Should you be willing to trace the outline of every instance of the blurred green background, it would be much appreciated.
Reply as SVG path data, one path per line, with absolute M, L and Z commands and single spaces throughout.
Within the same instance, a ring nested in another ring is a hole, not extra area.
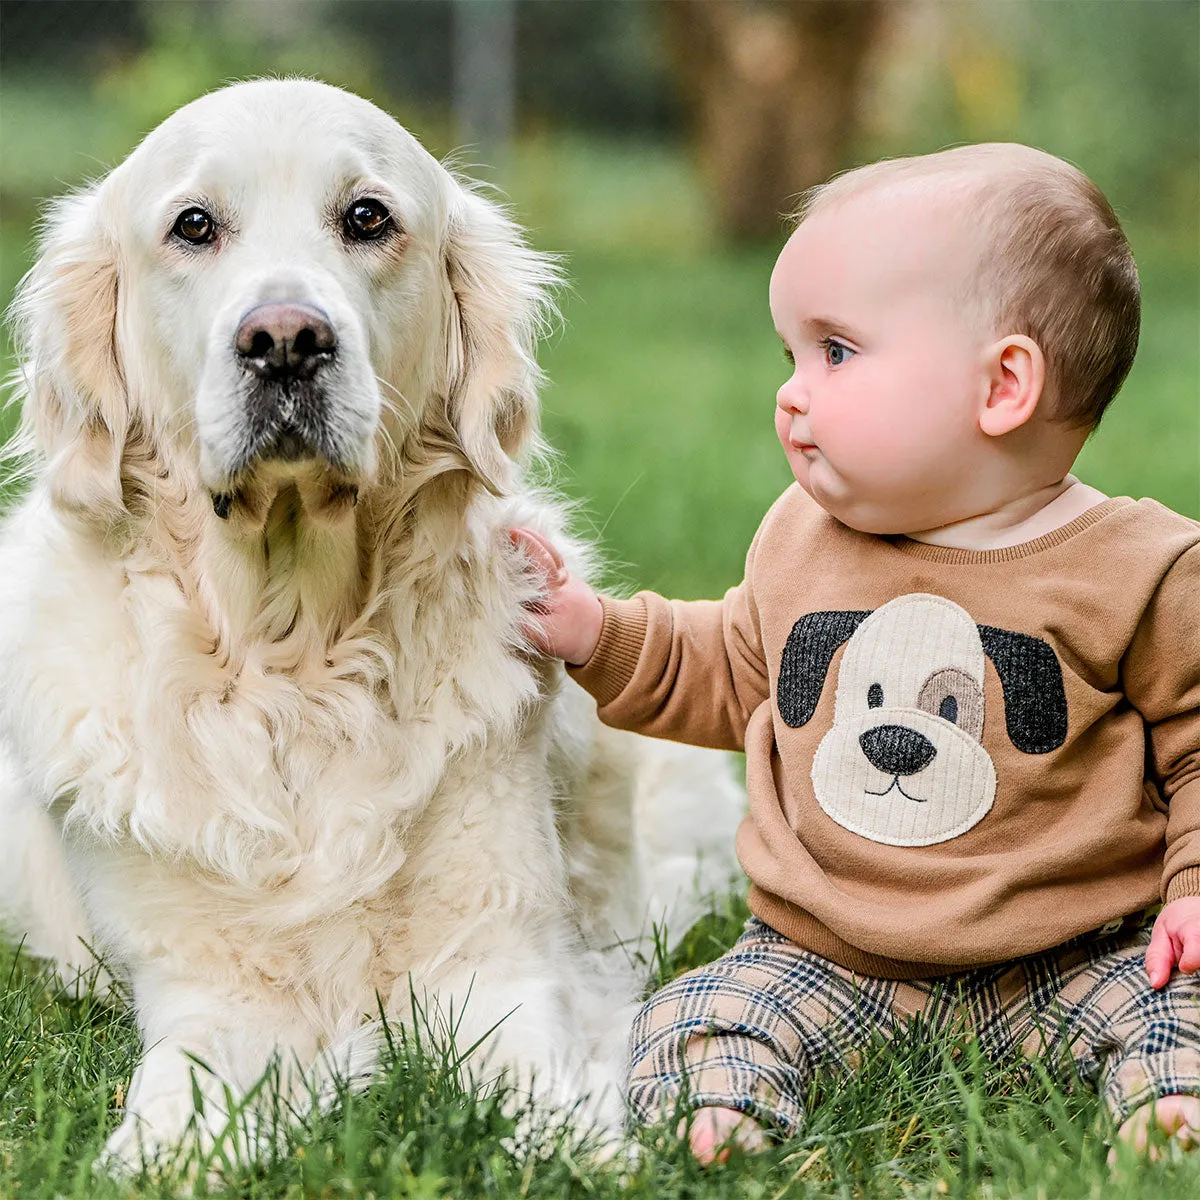
M 439 155 L 448 153 L 501 188 L 538 247 L 565 254 L 571 285 L 562 297 L 562 329 L 543 347 L 545 432 L 560 453 L 554 476 L 579 503 L 582 528 L 603 539 L 614 582 L 689 596 L 717 594 L 739 577 L 746 545 L 761 515 L 790 478 L 772 432 L 772 400 L 786 372 L 767 310 L 767 280 L 800 179 L 884 156 L 925 152 L 963 141 L 1018 139 L 1076 162 L 1104 189 L 1124 222 L 1143 274 L 1144 310 L 1142 349 L 1125 389 L 1080 459 L 1079 474 L 1109 493 L 1151 497 L 1200 518 L 1200 6 L 1192 0 L 998 0 L 982 3 L 927 0 L 689 3 L 679 0 L 458 0 L 156 0 L 44 0 L 0 3 L 0 295 L 5 303 L 30 260 L 36 216 L 45 199 L 115 164 L 173 108 L 230 79 L 294 72 L 315 75 L 366 95 L 394 114 Z M 503 66 L 501 124 L 473 130 L 483 71 L 463 50 L 464 29 L 494 20 L 503 8 L 509 44 L 492 38 L 483 67 Z M 724 147 L 710 133 L 726 102 L 743 104 Z M 811 76 L 820 70 L 838 75 L 814 93 Z

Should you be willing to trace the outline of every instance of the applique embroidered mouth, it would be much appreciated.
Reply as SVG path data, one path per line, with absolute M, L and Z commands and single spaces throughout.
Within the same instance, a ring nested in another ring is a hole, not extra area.
M 866 794 L 877 796 L 885 796 L 895 787 L 905 798 L 918 803 L 926 803 L 928 798 L 917 797 L 910 795 L 903 789 L 899 782 L 899 775 L 895 775 L 892 782 L 887 789 L 881 792 L 874 791 L 864 788 Z

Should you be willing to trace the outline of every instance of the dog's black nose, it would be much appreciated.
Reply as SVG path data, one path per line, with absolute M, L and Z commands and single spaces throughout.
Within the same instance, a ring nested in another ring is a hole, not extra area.
M 239 325 L 235 338 L 235 349 L 241 364 L 259 378 L 275 381 L 297 378 L 310 379 L 320 366 L 331 361 L 337 350 L 337 336 L 326 314 L 311 304 L 289 301 L 265 303 L 250 310 Z
M 859 742 L 865 756 L 875 767 L 886 774 L 904 776 L 917 773 L 929 764 L 937 754 L 936 748 L 926 737 L 907 727 L 889 724 L 875 727 L 860 735 Z

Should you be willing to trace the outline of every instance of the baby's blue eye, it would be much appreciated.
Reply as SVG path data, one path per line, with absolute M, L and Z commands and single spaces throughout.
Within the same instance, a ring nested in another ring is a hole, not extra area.
M 853 357 L 856 352 L 848 346 L 831 338 L 826 338 L 824 342 L 826 362 L 832 367 L 840 366 Z

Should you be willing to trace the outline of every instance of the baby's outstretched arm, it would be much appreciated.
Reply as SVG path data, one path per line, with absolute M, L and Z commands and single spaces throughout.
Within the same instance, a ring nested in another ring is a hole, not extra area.
M 560 658 L 572 665 L 582 665 L 592 656 L 601 634 L 603 623 L 603 608 L 595 591 L 584 581 L 570 574 L 556 548 L 538 533 L 524 529 L 513 529 L 510 535 L 514 544 L 525 553 L 544 582 L 543 596 L 537 606 L 531 609 L 533 616 L 524 630 L 532 644 L 543 653 Z
M 575 680 L 596 699 L 601 720 L 610 726 L 695 745 L 741 751 L 751 714 L 767 699 L 769 685 L 751 583 L 757 536 L 747 556 L 747 578 L 718 601 L 678 601 L 645 590 L 627 601 L 598 595 L 585 581 L 569 573 L 555 547 L 541 535 L 523 528 L 509 531 L 515 547 L 524 554 L 537 583 L 536 598 L 527 601 L 526 639 L 539 651 L 565 659 Z

